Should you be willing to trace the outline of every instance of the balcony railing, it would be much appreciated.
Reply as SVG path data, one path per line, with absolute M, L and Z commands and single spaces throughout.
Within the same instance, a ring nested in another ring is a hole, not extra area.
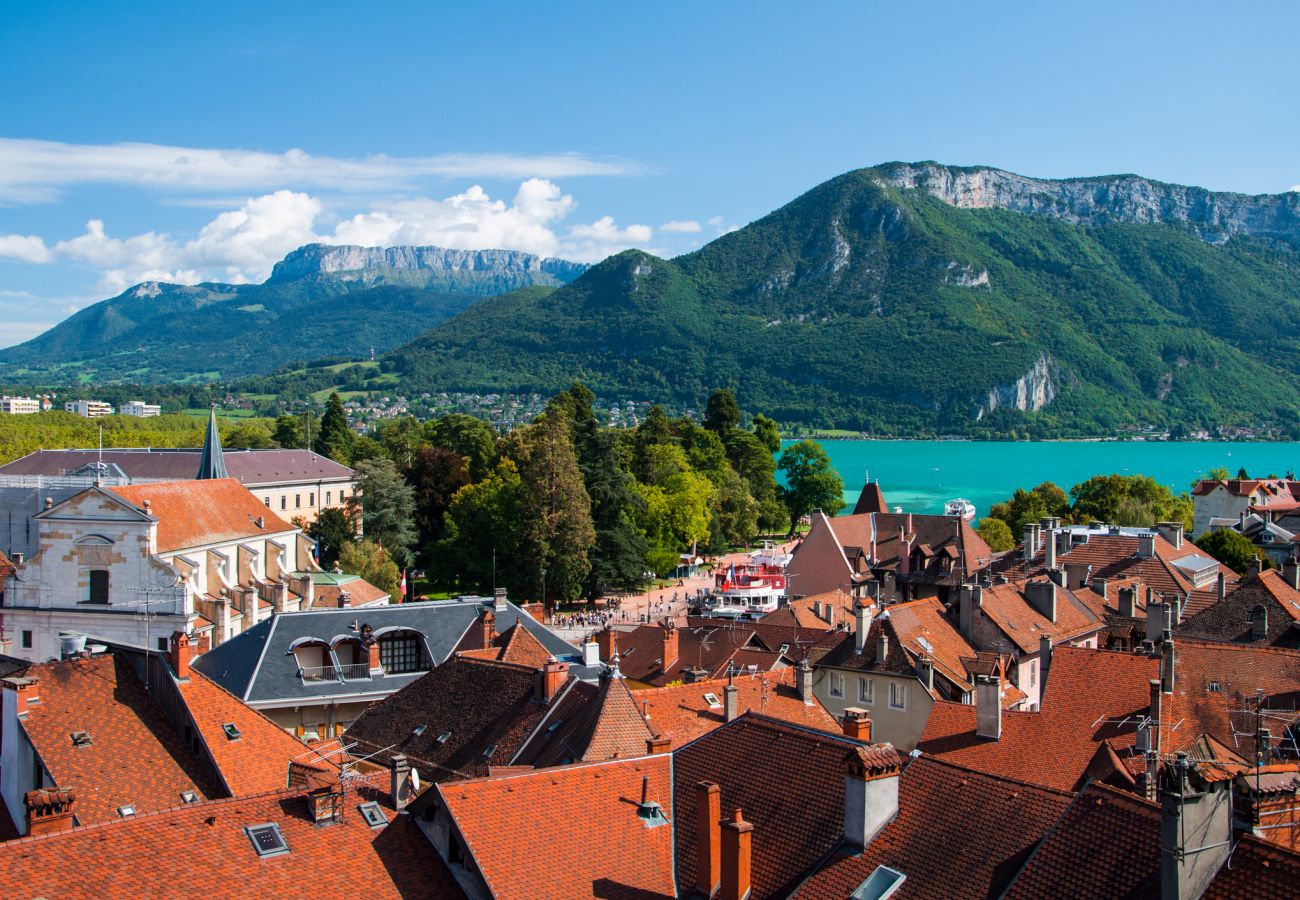
M 346 664 L 341 665 L 338 670 L 344 680 L 370 679 L 370 668 L 368 662 L 364 663 Z
M 338 670 L 332 666 L 320 666 L 318 667 L 300 667 L 300 674 L 304 682 L 312 682 L 333 681 L 338 680 Z

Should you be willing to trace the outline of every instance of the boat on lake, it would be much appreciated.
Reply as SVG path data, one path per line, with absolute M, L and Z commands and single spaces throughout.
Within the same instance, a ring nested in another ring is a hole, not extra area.
M 956 498 L 946 502 L 944 510 L 944 515 L 949 516 L 957 516 L 967 521 L 974 520 L 976 513 L 976 507 L 964 498 Z

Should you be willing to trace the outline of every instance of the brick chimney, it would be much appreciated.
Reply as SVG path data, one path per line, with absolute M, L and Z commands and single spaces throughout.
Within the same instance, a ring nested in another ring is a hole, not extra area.
M 679 660 L 679 636 L 676 628 L 671 620 L 665 619 L 662 628 L 662 669 L 666 672 Z
M 856 848 L 865 848 L 884 826 L 897 816 L 899 805 L 899 777 L 901 770 L 901 762 L 895 749 L 886 743 L 870 746 L 858 746 L 849 751 L 844 760 L 844 782 L 845 792 L 843 837 L 846 843 Z
M 747 900 L 751 892 L 751 869 L 753 825 L 743 820 L 741 809 L 736 807 L 732 818 L 722 824 L 721 882 L 720 900 Z
M 612 627 L 608 627 L 596 633 L 594 640 L 598 646 L 598 652 L 601 660 L 607 662 L 612 659 L 616 652 L 617 640 L 617 634 Z
M 959 629 L 962 635 L 968 639 L 972 639 L 975 620 L 975 611 L 982 607 L 982 594 L 983 588 L 977 584 L 964 584 L 959 589 Z
M 496 618 L 493 610 L 484 610 L 481 618 L 482 640 L 481 647 L 486 648 L 492 646 L 493 640 L 497 637 Z
M 900 526 L 898 538 L 898 572 L 901 576 L 910 574 L 911 556 L 911 543 L 908 539 L 904 529 Z
M 1038 613 L 1052 622 L 1056 622 L 1057 610 L 1057 585 L 1050 581 L 1033 581 L 1026 583 L 1024 590 L 1026 600 Z
M 1155 556 L 1155 550 L 1156 534 L 1153 532 L 1143 532 L 1138 535 L 1138 547 L 1137 556 L 1141 559 L 1147 559 Z
M 698 893 L 705 897 L 711 897 L 719 890 L 721 878 L 721 810 L 720 787 L 715 783 L 701 781 L 696 784 L 697 840 L 697 853 L 695 886 Z
M 799 696 L 806 705 L 811 705 L 815 702 L 814 687 L 814 673 L 809 661 L 806 656 L 801 662 L 798 671 Z
M 11 676 L 3 679 L 3 683 L 6 690 L 12 690 L 15 694 L 15 705 L 16 715 L 21 718 L 26 716 L 29 707 L 40 703 L 37 687 L 39 680 L 35 678 L 16 676 Z
M 648 738 L 646 742 L 648 755 L 655 755 L 669 752 L 671 748 L 671 737 L 661 734 Z
M 380 647 L 378 640 L 372 639 L 367 646 L 369 674 L 373 676 L 382 674 L 382 669 Z
M 1174 693 L 1175 679 L 1175 668 L 1176 654 L 1174 642 L 1171 636 L 1167 634 L 1163 642 L 1160 669 L 1160 673 L 1163 693 L 1170 694 Z
M 24 797 L 26 812 L 26 836 L 35 837 L 68 829 L 74 826 L 74 817 L 75 795 L 71 790 L 53 788 L 28 791 Z
M 411 778 L 411 767 L 406 756 L 402 754 L 397 754 L 390 760 L 390 798 L 395 809 L 399 811 L 403 810 L 411 801 L 413 792 L 410 784 Z
M 976 699 L 977 717 L 976 732 L 977 736 L 999 741 L 1002 728 L 1001 679 L 997 676 L 985 676 L 981 675 L 976 677 Z
M 1134 617 L 1136 608 L 1135 601 L 1135 587 L 1120 587 L 1118 598 L 1118 609 L 1120 617 Z
M 846 708 L 842 721 L 843 734 L 848 738 L 866 743 L 871 743 L 872 723 L 866 709 L 855 707 Z
M 724 722 L 730 722 L 737 718 L 740 714 L 739 710 L 738 689 L 730 680 L 723 692 L 724 696 Z
M 188 680 L 190 673 L 190 667 L 195 654 L 195 648 L 189 636 L 183 631 L 178 630 L 171 635 L 169 646 L 169 660 L 175 677 L 181 680 Z
M 552 655 L 541 668 L 537 670 L 535 698 L 538 702 L 545 704 L 550 702 L 556 695 L 567 679 L 568 675 L 568 663 L 558 661 Z
M 271 583 L 273 610 L 276 614 L 281 614 L 288 611 L 289 595 L 289 585 L 286 579 Z

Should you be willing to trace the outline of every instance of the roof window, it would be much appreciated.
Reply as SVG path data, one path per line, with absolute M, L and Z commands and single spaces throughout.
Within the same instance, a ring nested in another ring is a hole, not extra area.
M 1207 686 L 1207 690 L 1210 692 L 1221 692 L 1222 690 L 1221 683 L 1218 681 L 1210 681 Z
M 383 827 L 387 825 L 387 819 L 378 803 L 373 801 L 359 804 L 358 809 L 367 825 L 373 828 Z
M 137 813 L 133 804 L 124 804 L 117 807 L 118 815 L 124 818 L 133 816 Z
M 237 741 L 242 737 L 241 732 L 233 722 L 223 723 L 222 728 L 227 740 L 232 741 Z
M 557 719 L 549 725 L 547 729 L 548 733 L 554 733 L 563 724 L 563 720 Z
M 850 900 L 884 900 L 894 894 L 906 879 L 906 875 L 899 871 L 880 864 L 872 873 L 850 896 Z
M 198 802 L 198 796 L 196 792 L 192 790 L 184 790 L 180 792 L 180 797 L 183 803 L 188 804 L 192 804 Z
M 427 728 L 426 724 L 421 724 L 417 725 L 412 732 L 412 737 L 418 737 L 424 734 Z
M 720 708 L 722 704 L 717 695 L 711 692 L 708 692 L 703 695 L 706 702 L 710 708 Z
M 91 735 L 85 731 L 77 731 L 71 733 L 71 739 L 74 747 L 81 747 L 90 746 L 92 743 Z
M 245 831 L 258 855 L 264 858 L 283 854 L 290 851 L 277 825 L 273 823 L 246 827 Z
M 494 743 L 485 749 L 482 754 L 484 758 L 489 758 L 496 752 L 497 745 Z

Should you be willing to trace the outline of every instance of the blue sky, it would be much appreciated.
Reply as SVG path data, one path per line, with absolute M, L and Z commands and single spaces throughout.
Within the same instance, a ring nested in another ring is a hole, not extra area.
M 894 159 L 993 165 L 1044 178 L 1132 171 L 1164 180 L 1253 193 L 1281 192 L 1300 183 L 1295 42 L 1300 6 L 1255 4 L 1248 15 L 1206 3 L 953 4 L 613 3 L 103 3 L 6 0 L 0 29 L 0 346 L 27 339 L 72 312 L 140 280 L 261 280 L 282 253 L 307 240 L 500 246 L 591 260 L 631 245 L 674 256 L 762 215 L 828 178 L 854 168 Z

